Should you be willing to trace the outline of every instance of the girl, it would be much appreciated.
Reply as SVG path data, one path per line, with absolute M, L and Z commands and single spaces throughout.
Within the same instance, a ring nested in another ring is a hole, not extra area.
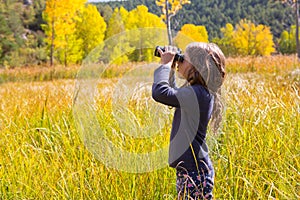
M 210 43 L 198 43 L 191 43 L 187 46 L 182 60 L 174 62 L 174 57 L 178 49 L 167 45 L 164 51 L 160 49 L 158 50 L 161 57 L 161 65 L 154 73 L 154 82 L 152 88 L 152 98 L 156 101 L 176 108 L 173 119 L 170 139 L 169 156 L 169 165 L 176 169 L 176 175 L 177 177 L 176 186 L 178 194 L 178 198 L 191 199 L 213 199 L 212 193 L 214 182 L 214 171 L 212 163 L 209 157 L 206 142 L 207 127 L 210 119 L 212 117 L 210 124 L 213 132 L 217 132 L 221 120 L 222 108 L 222 104 L 220 100 L 220 89 L 225 77 L 225 59 L 224 55 L 217 45 Z M 180 88 L 176 88 L 174 74 L 172 71 L 177 66 L 178 74 L 183 78 L 187 80 L 187 84 Z M 172 77 L 169 77 L 171 71 Z

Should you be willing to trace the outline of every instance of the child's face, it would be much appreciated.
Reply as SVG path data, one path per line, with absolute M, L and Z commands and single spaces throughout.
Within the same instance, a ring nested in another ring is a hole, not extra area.
M 183 62 L 178 62 L 177 64 L 179 75 L 180 75 L 184 78 L 187 79 L 188 77 L 188 73 L 190 69 L 191 67 L 192 69 L 192 64 L 188 61 L 190 60 L 188 55 L 186 54 L 184 54 L 184 58 Z

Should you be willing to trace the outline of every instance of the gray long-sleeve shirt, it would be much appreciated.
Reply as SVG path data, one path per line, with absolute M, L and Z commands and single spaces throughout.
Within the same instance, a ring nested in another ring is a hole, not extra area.
M 213 167 L 210 159 L 208 155 L 208 149 L 206 143 L 206 135 L 208 123 L 213 109 L 213 97 L 206 88 L 200 85 L 195 85 L 179 88 L 175 88 L 173 83 L 169 83 L 170 66 L 162 65 L 154 71 L 154 82 L 152 88 L 152 98 L 156 101 L 169 106 L 175 107 L 175 111 L 173 119 L 170 139 L 169 156 L 169 165 L 172 167 L 180 166 L 189 171 L 202 171 L 207 172 L 208 170 L 213 171 Z

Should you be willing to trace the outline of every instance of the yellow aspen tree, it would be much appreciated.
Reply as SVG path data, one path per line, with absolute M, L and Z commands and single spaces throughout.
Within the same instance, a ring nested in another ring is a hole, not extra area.
M 129 50 L 130 48 L 130 44 L 128 40 L 121 33 L 125 31 L 126 31 L 126 23 L 128 16 L 129 12 L 123 7 L 122 6 L 119 8 L 115 8 L 113 13 L 108 23 L 105 38 L 106 44 L 105 42 L 105 47 L 107 50 L 107 54 L 109 55 L 106 55 L 107 59 L 111 62 L 118 65 L 128 62 L 129 60 L 128 56 L 124 52 Z M 118 40 L 114 39 L 114 36 L 118 34 L 122 35 L 117 35 Z
M 134 61 L 151 61 L 153 57 L 153 49 L 157 44 L 157 42 L 161 40 L 161 34 L 154 32 L 159 31 L 159 28 L 165 28 L 165 25 L 161 19 L 156 15 L 149 12 L 147 7 L 143 5 L 140 5 L 131 11 L 130 10 L 128 17 L 126 21 L 126 26 L 129 29 L 138 29 L 133 33 L 137 34 L 132 37 L 132 41 L 136 47 L 139 47 L 132 56 Z M 146 29 L 150 27 L 152 29 Z
M 254 24 L 249 21 L 245 20 L 241 20 L 239 24 L 237 26 L 234 34 L 233 41 L 235 47 L 240 55 L 269 55 L 275 51 L 273 39 L 273 36 L 271 32 L 269 27 L 262 25 L 255 26 L 255 24 Z
M 106 33 L 105 39 L 106 38 L 108 38 L 114 35 L 122 32 L 126 30 L 125 23 L 127 19 L 127 17 L 129 13 L 125 8 L 121 6 L 120 8 L 115 8 L 113 13 L 109 21 L 108 22 Z
M 231 23 L 227 23 L 226 26 L 221 28 L 221 31 L 223 35 L 223 38 L 222 38 L 217 42 L 221 49 L 223 50 L 224 54 L 228 56 L 232 55 L 236 55 L 237 53 L 236 48 L 234 46 L 233 39 L 235 30 L 234 29 L 233 25 Z
M 172 40 L 171 25 L 170 21 L 173 16 L 175 16 L 179 9 L 180 10 L 184 4 L 188 4 L 191 2 L 188 0 L 156 0 L 156 5 L 162 8 L 162 18 L 165 22 L 167 26 L 168 36 L 169 41 L 169 45 L 172 45 Z
M 82 40 L 82 48 L 84 55 L 84 57 L 88 55 L 90 51 L 94 49 L 96 47 L 101 43 L 103 42 L 105 34 L 106 28 L 106 24 L 103 18 L 98 11 L 96 6 L 89 4 L 83 9 L 80 22 L 79 20 L 76 27 L 77 37 Z
M 106 49 L 109 49 L 109 59 L 113 61 L 116 64 L 120 64 L 128 62 L 129 60 L 134 61 L 150 61 L 153 57 L 153 49 L 157 44 L 156 42 L 160 40 L 161 34 L 155 32 L 155 29 L 147 29 L 150 28 L 162 28 L 166 27 L 161 18 L 149 12 L 147 7 L 143 5 L 139 5 L 134 9 L 129 12 L 123 7 L 117 8 L 115 9 L 113 14 L 108 23 L 106 34 L 106 40 L 109 40 L 106 45 Z M 121 43 L 117 41 L 108 39 L 115 37 L 113 36 L 123 32 L 127 30 L 129 34 L 124 34 L 128 38 L 123 38 L 123 35 L 118 35 L 118 40 L 122 41 Z
M 206 29 L 205 26 L 197 26 L 193 24 L 187 24 L 183 25 L 180 31 L 179 31 L 174 39 L 175 44 L 179 47 L 179 48 L 184 49 L 188 43 L 195 41 L 200 42 L 208 42 L 208 34 Z
M 59 10 L 55 9 L 57 8 L 57 1 L 51 1 L 47 0 L 46 3 L 45 9 L 43 13 L 43 18 L 47 24 L 42 24 L 42 28 L 45 32 L 46 36 L 45 41 L 50 47 L 50 64 L 52 67 L 54 60 L 54 49 L 56 45 L 55 46 L 56 32 L 56 24 L 59 17 Z
M 269 27 L 266 26 L 261 24 L 256 27 L 255 38 L 255 42 L 257 43 L 256 48 L 256 55 L 261 55 L 265 56 L 271 55 L 271 53 L 275 52 L 274 44 L 273 40 L 273 36 Z
M 239 24 L 235 27 L 238 27 L 236 28 L 233 40 L 234 40 L 235 48 L 237 49 L 237 53 L 241 55 L 249 55 L 253 54 L 252 51 L 253 45 L 250 44 L 253 43 L 252 34 L 250 33 L 251 29 L 251 25 L 250 22 L 246 22 L 243 20 L 241 20 Z
M 157 16 L 156 15 L 149 12 L 147 7 L 144 5 L 140 5 L 136 7 L 136 8 L 129 12 L 129 14 L 127 22 L 127 27 L 130 29 L 148 27 L 165 27 L 165 25 L 161 19 Z
M 50 47 L 50 64 L 53 65 L 53 58 L 56 54 L 60 62 L 65 64 L 79 62 L 82 58 L 82 52 L 80 47 L 82 43 L 82 41 L 76 37 L 75 33 L 76 29 L 76 23 L 81 20 L 79 15 L 84 7 L 86 0 L 63 0 L 65 1 L 57 0 L 47 0 L 45 9 L 43 13 L 43 18 L 47 24 L 42 26 L 45 32 L 46 36 L 46 41 Z

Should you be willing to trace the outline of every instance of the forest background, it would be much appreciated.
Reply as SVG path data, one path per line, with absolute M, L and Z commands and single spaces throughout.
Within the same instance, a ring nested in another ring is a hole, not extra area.
M 160 17 L 162 13 L 161 8 L 157 6 L 154 0 L 118 1 L 102 3 L 88 3 L 84 0 L 72 1 L 72 6 L 65 6 L 71 4 L 67 0 L 59 4 L 56 0 L 48 0 L 48 9 L 46 9 L 46 0 L 0 0 L 0 66 L 6 68 L 37 65 L 48 63 L 55 64 L 80 64 L 86 55 L 95 47 L 113 35 L 129 29 L 147 27 L 166 27 Z M 280 1 L 261 0 L 263 1 L 249 0 L 242 1 L 232 0 L 225 1 L 219 0 L 206 1 L 198 0 L 192 0 L 190 4 L 185 4 L 171 20 L 174 38 L 179 31 L 196 40 L 216 42 L 228 56 L 240 56 L 251 55 L 292 54 L 296 52 L 294 8 L 290 4 Z M 146 52 L 147 55 L 136 55 L 135 51 L 133 54 L 121 58 L 115 62 L 137 61 L 150 60 L 150 52 Z M 56 9 L 51 8 L 51 4 L 56 4 Z M 55 30 L 50 24 L 55 22 Z M 135 19 L 145 19 L 139 21 Z

